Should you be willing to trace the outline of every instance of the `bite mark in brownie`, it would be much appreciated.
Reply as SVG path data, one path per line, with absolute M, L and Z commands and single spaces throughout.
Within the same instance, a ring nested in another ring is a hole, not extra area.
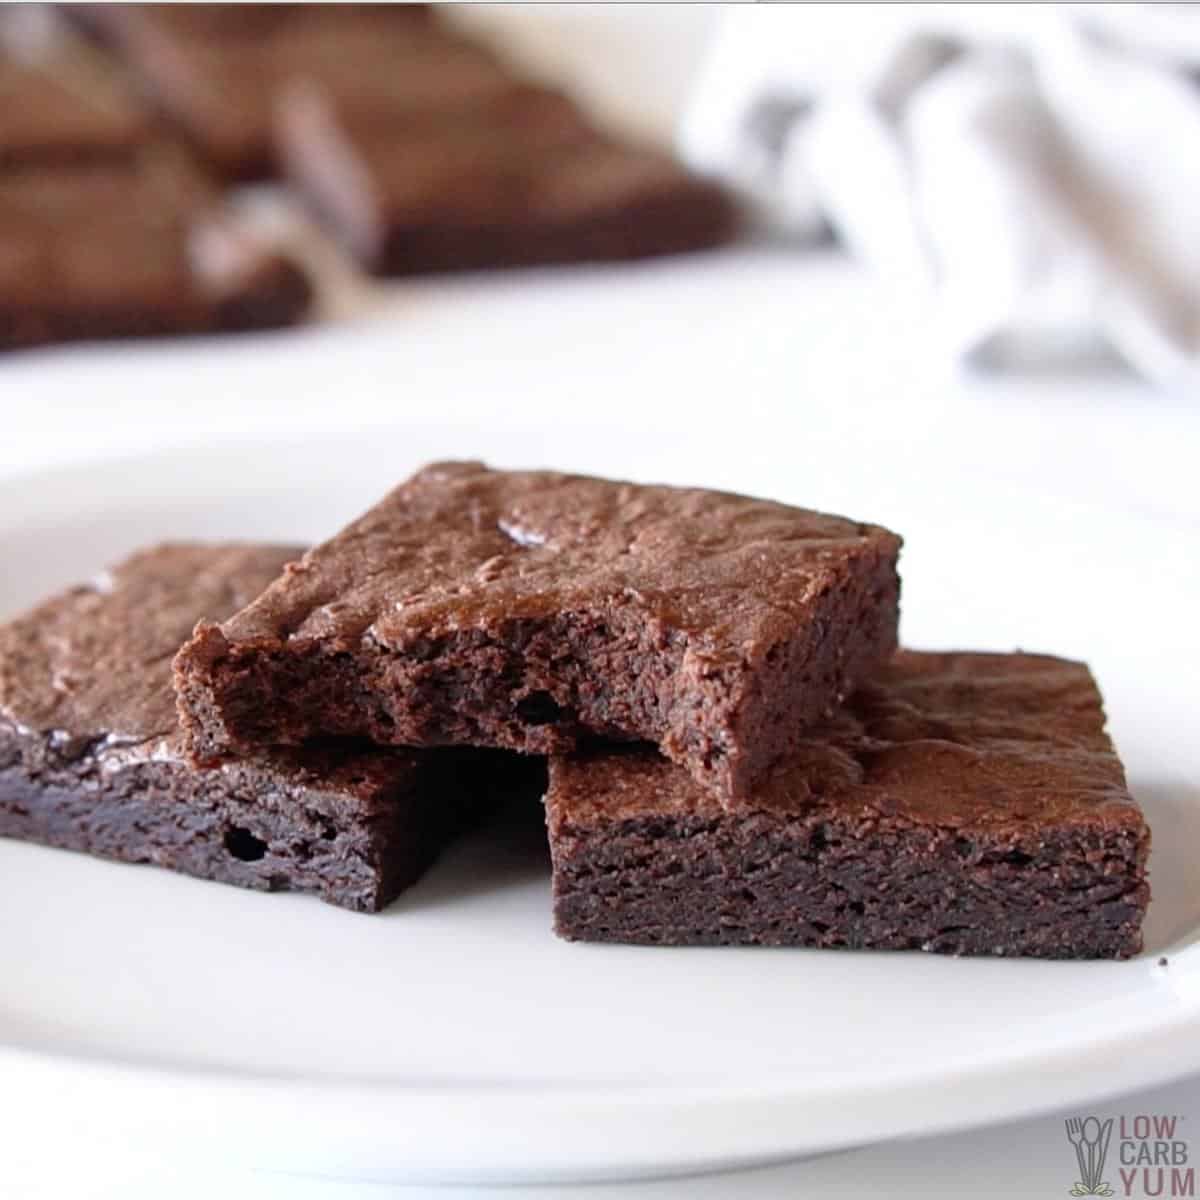
M 882 528 L 763 500 L 696 489 L 638 485 L 544 471 L 496 471 L 474 462 L 428 466 L 339 534 L 292 565 L 253 603 L 224 623 L 203 622 L 176 660 L 176 684 L 190 751 L 199 761 L 213 761 L 266 744 L 298 744 L 313 736 L 357 736 L 379 744 L 491 746 L 536 754 L 565 752 L 587 737 L 653 741 L 728 805 L 747 795 L 769 765 L 794 745 L 802 728 L 826 715 L 894 650 L 898 610 L 897 537 Z
M 258 889 L 304 891 L 353 910 L 377 911 L 420 876 L 450 837 L 479 814 L 508 778 L 507 766 L 484 752 L 390 750 L 333 742 L 272 750 L 254 759 L 202 771 L 184 760 L 170 681 L 170 659 L 199 616 L 229 614 L 258 594 L 300 547 L 171 544 L 138 554 L 89 584 L 71 589 L 0 628 L 0 835 L 125 861 L 151 863 L 200 877 Z
M 901 652 L 883 673 L 760 783 L 743 810 L 730 814 L 683 772 L 644 746 L 552 759 L 547 814 L 554 870 L 554 926 L 567 939 L 658 945 L 744 945 L 916 949 L 952 954 L 1023 955 L 1053 958 L 1124 958 L 1138 952 L 1149 893 L 1146 872 L 1150 835 L 1106 732 L 1102 701 L 1085 665 L 1038 655 Z

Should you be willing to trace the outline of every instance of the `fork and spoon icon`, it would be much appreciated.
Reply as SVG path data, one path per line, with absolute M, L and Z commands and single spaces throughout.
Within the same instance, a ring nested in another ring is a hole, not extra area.
M 1112 1117 L 1102 1123 L 1093 1116 L 1082 1120 L 1078 1118 L 1067 1119 L 1065 1123 L 1068 1138 L 1075 1148 L 1081 1179 L 1069 1192 L 1074 1196 L 1113 1196 L 1113 1190 L 1109 1184 L 1100 1179 L 1106 1157 L 1113 1124 Z

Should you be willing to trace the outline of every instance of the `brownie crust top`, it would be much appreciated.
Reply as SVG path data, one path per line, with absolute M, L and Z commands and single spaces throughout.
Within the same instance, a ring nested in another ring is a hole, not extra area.
M 764 500 L 705 490 L 624 483 L 546 471 L 498 471 L 476 462 L 444 462 L 425 467 L 336 537 L 310 551 L 248 607 L 223 624 L 220 631 L 230 643 L 316 640 L 353 649 L 364 639 L 388 647 L 422 636 L 551 616 L 574 606 L 630 605 L 672 633 L 686 636 L 691 652 L 713 663 L 751 660 L 788 633 L 818 595 L 840 582 L 864 554 L 894 559 L 901 539 L 882 528 Z
M 1127 789 L 1123 768 L 1107 735 L 1102 700 L 1087 666 L 1044 655 L 900 651 L 882 674 L 855 694 L 835 717 L 803 738 L 794 755 L 768 775 L 745 807 L 783 819 L 801 815 L 815 807 L 871 809 L 884 824 L 896 820 L 1001 835 L 1009 832 L 1033 837 L 1046 825 L 1118 828 L 1143 825 L 1142 814 Z M 717 800 L 679 768 L 640 746 L 628 752 L 586 754 L 552 760 L 548 813 L 551 830 L 662 818 L 716 819 L 725 815 Z
M 171 683 L 171 659 L 202 614 L 221 618 L 251 601 L 303 548 L 294 546 L 166 544 L 138 553 L 85 585 L 74 587 L 0 627 L 0 728 L 47 740 L 49 748 L 68 759 L 99 742 L 114 745 L 138 743 L 174 734 L 178 726 Z

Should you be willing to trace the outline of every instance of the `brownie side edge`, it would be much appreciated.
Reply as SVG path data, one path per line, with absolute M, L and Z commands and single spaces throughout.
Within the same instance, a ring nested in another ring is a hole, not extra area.
M 397 277 L 487 269 L 507 269 L 579 262 L 619 262 L 680 255 L 716 248 L 731 242 L 739 233 L 741 217 L 731 197 L 715 183 L 681 174 L 679 180 L 660 195 L 630 198 L 622 207 L 530 225 L 457 227 L 430 222 L 389 228 L 366 265 L 376 275 Z M 365 240 L 348 227 L 347 242 Z
M 146 761 L 109 770 L 91 753 L 71 763 L 30 771 L 13 739 L 0 737 L 0 835 L 122 862 L 150 864 L 195 877 L 263 891 L 312 893 L 326 902 L 358 912 L 378 912 L 427 871 L 447 842 L 486 810 L 487 777 L 454 754 L 438 755 L 416 771 L 396 771 L 391 781 L 361 797 L 296 779 L 255 764 L 239 764 L 203 771 L 179 761 Z
M 363 828 L 336 828 L 301 809 L 288 813 L 257 806 L 255 793 L 248 789 L 238 795 L 222 794 L 210 784 L 201 791 L 188 786 L 185 766 L 130 769 L 98 790 L 74 775 L 34 778 L 18 768 L 0 769 L 0 836 L 78 852 L 115 861 L 150 864 L 196 877 L 257 890 L 314 892 L 329 903 L 361 912 L 377 911 L 388 899 L 379 867 L 371 862 Z
M 1145 871 L 1149 837 L 1144 825 L 1079 827 L 1023 842 L 1012 837 L 961 836 L 948 829 L 829 814 L 784 821 L 757 814 L 698 818 L 672 816 L 606 825 L 561 824 L 552 831 L 554 929 L 566 939 L 650 945 L 742 945 L 869 949 L 919 950 L 954 955 L 1014 955 L 1050 958 L 1128 958 L 1142 948 L 1141 924 L 1150 897 Z
M 287 327 L 300 323 L 310 310 L 313 298 L 313 286 L 307 274 L 294 260 L 284 255 L 271 254 L 254 268 L 240 286 L 217 301 L 214 314 L 214 325 L 218 332 L 245 332 Z

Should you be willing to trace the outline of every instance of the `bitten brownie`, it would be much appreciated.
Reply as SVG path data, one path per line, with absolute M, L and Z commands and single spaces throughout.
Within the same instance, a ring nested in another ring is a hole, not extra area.
M 497 779 L 495 756 L 461 751 L 399 751 L 330 744 L 272 752 L 267 758 L 200 771 L 182 757 L 170 677 L 170 658 L 201 615 L 228 615 L 257 594 L 300 549 L 290 547 L 174 544 L 139 553 L 89 585 L 74 588 L 0 628 L 0 835 L 127 861 L 152 863 L 199 877 L 261 889 L 311 892 L 332 903 L 360 911 L 377 911 L 420 876 L 448 838 L 485 805 Z
M 223 623 L 204 622 L 176 659 L 176 684 L 190 750 L 200 762 L 274 743 L 297 744 L 314 735 L 363 736 L 378 744 L 491 746 L 537 754 L 567 752 L 585 735 L 653 741 L 729 805 L 747 794 L 771 762 L 794 745 L 802 727 L 824 716 L 894 651 L 898 613 L 897 536 L 881 528 L 764 500 L 695 489 L 630 484 L 545 471 L 501 471 L 468 462 L 432 464 L 392 492 L 368 513 L 286 570 L 254 603 Z
M 1102 701 L 1086 665 L 1037 655 L 901 652 L 876 681 L 859 691 L 831 723 L 809 735 L 791 759 L 760 784 L 746 810 L 728 814 L 683 772 L 648 749 L 614 750 L 552 760 L 547 812 L 553 862 L 555 929 L 569 939 L 668 945 L 755 945 L 913 949 L 959 954 L 1123 958 L 1138 952 L 1149 891 L 1145 875 L 1150 835 L 1107 734 Z

